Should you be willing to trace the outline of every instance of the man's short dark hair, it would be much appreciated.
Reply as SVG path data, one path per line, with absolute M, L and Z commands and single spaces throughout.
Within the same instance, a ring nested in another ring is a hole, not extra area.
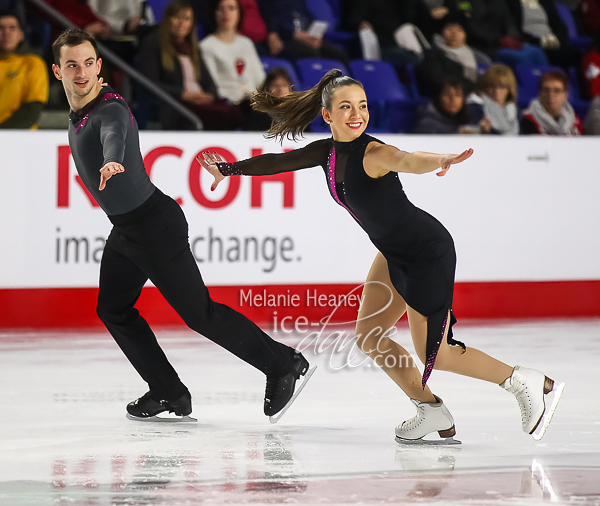
M 91 43 L 96 55 L 96 59 L 98 59 L 98 48 L 97 43 L 93 37 L 83 30 L 79 28 L 68 28 L 62 32 L 54 42 L 52 48 L 54 61 L 56 65 L 60 66 L 60 56 L 61 48 L 64 46 L 72 47 L 80 45 L 87 41 Z
M 20 29 L 23 30 L 23 23 L 16 11 L 3 9 L 0 9 L 0 18 L 8 17 L 12 17 L 16 19 Z

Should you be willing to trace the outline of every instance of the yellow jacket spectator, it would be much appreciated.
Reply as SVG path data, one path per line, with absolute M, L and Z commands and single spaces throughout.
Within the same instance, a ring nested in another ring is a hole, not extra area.
M 8 12 L 0 12 L 0 129 L 22 129 L 37 128 L 37 122 L 41 112 L 48 99 L 48 73 L 45 62 L 35 54 L 18 54 L 18 49 L 24 39 L 24 34 L 16 15 Z

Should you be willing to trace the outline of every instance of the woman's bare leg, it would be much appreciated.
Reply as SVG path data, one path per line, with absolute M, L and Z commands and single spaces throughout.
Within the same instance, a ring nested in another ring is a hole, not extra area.
M 401 346 L 389 338 L 390 331 L 406 311 L 407 307 L 405 301 L 394 288 L 390 280 L 387 262 L 381 253 L 378 253 L 373 263 L 366 281 L 363 293 L 363 301 L 361 305 L 356 326 L 356 338 L 358 347 L 375 361 L 383 370 L 410 398 L 425 402 L 437 402 L 427 386 L 423 389 L 421 384 L 422 376 L 409 353 Z
M 449 325 L 447 325 L 442 343 L 436 358 L 434 369 L 447 371 L 499 384 L 505 380 L 512 374 L 513 368 L 506 364 L 470 346 L 465 352 L 460 346 L 450 346 L 447 342 L 447 336 L 449 329 Z M 425 355 L 427 336 L 427 318 L 408 306 L 407 308 L 409 324 L 415 348 L 420 359 L 424 363 L 426 359 Z

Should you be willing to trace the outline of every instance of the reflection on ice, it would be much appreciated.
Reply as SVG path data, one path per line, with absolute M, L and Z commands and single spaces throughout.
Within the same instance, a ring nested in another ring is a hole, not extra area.
M 18 333 L 0 339 L 0 375 L 4 405 L 10 408 L 0 420 L 0 506 L 113 505 L 276 504 L 429 504 L 542 505 L 553 502 L 600 505 L 600 429 L 600 405 L 589 402 L 600 379 L 596 365 L 600 355 L 600 321 L 580 322 L 544 322 L 462 327 L 460 337 L 508 362 L 518 360 L 549 371 L 569 383 L 546 437 L 539 443 L 522 433 L 518 407 L 499 387 L 436 371 L 429 384 L 448 403 L 455 419 L 460 446 L 406 447 L 394 442 L 394 426 L 413 415 L 413 407 L 380 370 L 363 365 L 339 369 L 350 348 L 320 353 L 305 352 L 319 367 L 310 384 L 279 424 L 271 426 L 262 413 L 264 377 L 213 345 L 185 331 L 163 331 L 163 346 L 193 394 L 195 424 L 140 423 L 125 419 L 125 405 L 145 389 L 112 341 L 103 333 L 59 339 L 18 339 Z M 401 328 L 398 339 L 407 344 Z

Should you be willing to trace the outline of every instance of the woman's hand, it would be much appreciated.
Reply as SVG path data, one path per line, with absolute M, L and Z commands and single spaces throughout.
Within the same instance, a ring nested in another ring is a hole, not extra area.
M 98 85 L 99 84 L 103 87 L 108 86 L 108 83 L 104 83 L 102 77 L 100 77 L 98 81 Z
M 445 155 L 442 160 L 441 167 L 442 170 L 435 175 L 439 176 L 444 176 L 450 168 L 450 165 L 460 163 L 468 159 L 473 153 L 473 149 L 471 148 L 458 155 L 452 154 Z
M 219 163 L 224 162 L 220 155 L 216 153 L 205 152 L 195 158 L 198 162 L 203 167 L 215 178 L 211 186 L 211 191 L 214 191 L 218 185 L 225 177 L 221 173 L 218 168 L 216 164 Z

